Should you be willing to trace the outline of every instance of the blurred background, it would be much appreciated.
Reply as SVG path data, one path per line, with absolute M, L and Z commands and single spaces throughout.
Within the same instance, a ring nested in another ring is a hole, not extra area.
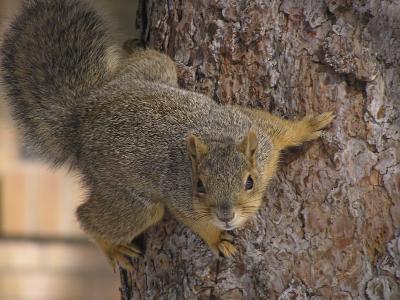
M 63 169 L 55 170 L 29 156 L 21 145 L 15 127 L 3 99 L 0 99 L 0 300 L 35 300 L 120 299 L 119 289 L 119 275 L 113 273 L 102 253 L 90 242 L 80 229 L 75 216 L 75 209 L 83 200 L 83 194 L 77 177 Z M 111 17 L 127 38 L 136 36 L 135 27 L 135 18 L 137 7 L 137 0 L 92 0 L 92 2 Z M 9 19 L 17 12 L 22 0 L 0 0 L 0 33 Z

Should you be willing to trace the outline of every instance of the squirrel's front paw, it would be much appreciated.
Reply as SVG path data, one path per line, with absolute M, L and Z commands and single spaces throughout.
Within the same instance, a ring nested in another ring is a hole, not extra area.
M 225 232 L 223 232 L 220 237 L 220 240 L 218 244 L 217 243 L 217 248 L 220 256 L 225 257 L 230 257 L 234 255 L 237 251 L 236 247 L 232 244 L 233 238 L 233 236 Z
M 133 266 L 131 261 L 130 258 L 139 257 L 143 256 L 142 255 L 140 248 L 133 244 L 126 244 L 124 245 L 118 245 L 114 247 L 111 251 L 110 255 L 108 257 L 111 264 L 114 270 L 115 270 L 117 264 L 122 267 L 129 271 L 133 271 Z
M 100 247 L 105 254 L 115 273 L 116 268 L 118 265 L 124 268 L 129 271 L 133 271 L 133 266 L 130 258 L 141 257 L 142 253 L 139 247 L 134 244 L 129 243 L 115 245 L 110 243 L 103 240 L 97 240 L 97 242 Z

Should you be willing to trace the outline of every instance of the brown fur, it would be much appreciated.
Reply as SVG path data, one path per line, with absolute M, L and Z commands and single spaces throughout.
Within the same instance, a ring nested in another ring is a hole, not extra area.
M 98 242 L 114 266 L 116 262 L 129 269 L 130 264 L 126 257 L 139 255 L 141 250 L 130 242 L 149 227 L 161 220 L 166 208 L 205 240 L 214 253 L 229 256 L 235 253 L 231 236 L 224 231 L 240 226 L 258 211 L 268 180 L 275 174 L 280 150 L 320 137 L 321 129 L 331 122 L 333 114 L 327 113 L 314 117 L 307 117 L 300 121 L 286 121 L 263 111 L 235 106 L 220 106 L 204 95 L 177 88 L 177 76 L 174 62 L 165 55 L 153 50 L 129 49 L 129 54 L 121 54 L 110 41 L 104 22 L 90 9 L 77 0 L 36 0 L 29 3 L 10 26 L 1 50 L 3 79 L 16 118 L 29 140 L 33 141 L 47 159 L 56 163 L 67 163 L 80 172 L 89 192 L 88 200 L 77 209 L 77 215 L 83 229 Z M 250 175 L 254 183 L 253 189 L 244 189 Z M 204 193 L 199 192 L 199 178 L 204 186 Z M 34 34 L 43 30 L 47 34 Z

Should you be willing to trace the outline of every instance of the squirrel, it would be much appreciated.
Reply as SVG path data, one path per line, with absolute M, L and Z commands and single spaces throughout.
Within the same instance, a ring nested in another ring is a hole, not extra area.
M 200 236 L 217 256 L 229 257 L 235 254 L 234 238 L 228 231 L 242 226 L 260 207 L 268 183 L 276 172 L 281 150 L 320 138 L 323 129 L 333 120 L 334 114 L 329 112 L 296 120 L 286 120 L 262 110 L 233 105 L 220 105 L 205 95 L 180 88 L 177 80 L 176 63 L 166 55 L 154 50 L 119 46 L 113 39 L 108 23 L 88 4 L 80 0 L 32 0 L 26 2 L 5 33 L 1 47 L 1 68 L 2 80 L 13 115 L 26 140 L 35 147 L 42 158 L 54 166 L 64 164 L 79 172 L 87 192 L 87 200 L 77 208 L 77 216 L 82 228 L 101 248 L 114 268 L 118 265 L 129 270 L 133 268 L 131 258 L 143 255 L 143 250 L 136 240 L 144 231 L 162 220 L 165 209 Z

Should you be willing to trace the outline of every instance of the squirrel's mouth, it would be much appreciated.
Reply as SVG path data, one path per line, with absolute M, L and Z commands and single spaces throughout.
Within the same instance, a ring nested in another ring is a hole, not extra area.
M 229 231 L 230 230 L 234 230 L 235 228 L 235 226 L 226 225 L 224 229 L 225 230 Z
M 232 225 L 227 224 L 223 224 L 220 222 L 216 223 L 215 222 L 216 227 L 217 227 L 222 230 L 227 231 L 234 230 L 236 227 Z
M 214 213 L 211 219 L 212 223 L 217 227 L 222 230 L 226 231 L 230 231 L 242 226 L 248 219 L 248 216 L 245 215 L 241 213 L 240 209 L 235 209 L 235 211 L 233 219 L 228 222 L 221 221 L 218 217 L 216 213 Z
M 216 215 L 214 215 L 213 220 L 214 225 L 219 228 L 219 229 L 228 231 L 233 230 L 237 227 L 237 225 L 235 221 L 235 218 L 228 222 L 224 222 L 219 219 Z

